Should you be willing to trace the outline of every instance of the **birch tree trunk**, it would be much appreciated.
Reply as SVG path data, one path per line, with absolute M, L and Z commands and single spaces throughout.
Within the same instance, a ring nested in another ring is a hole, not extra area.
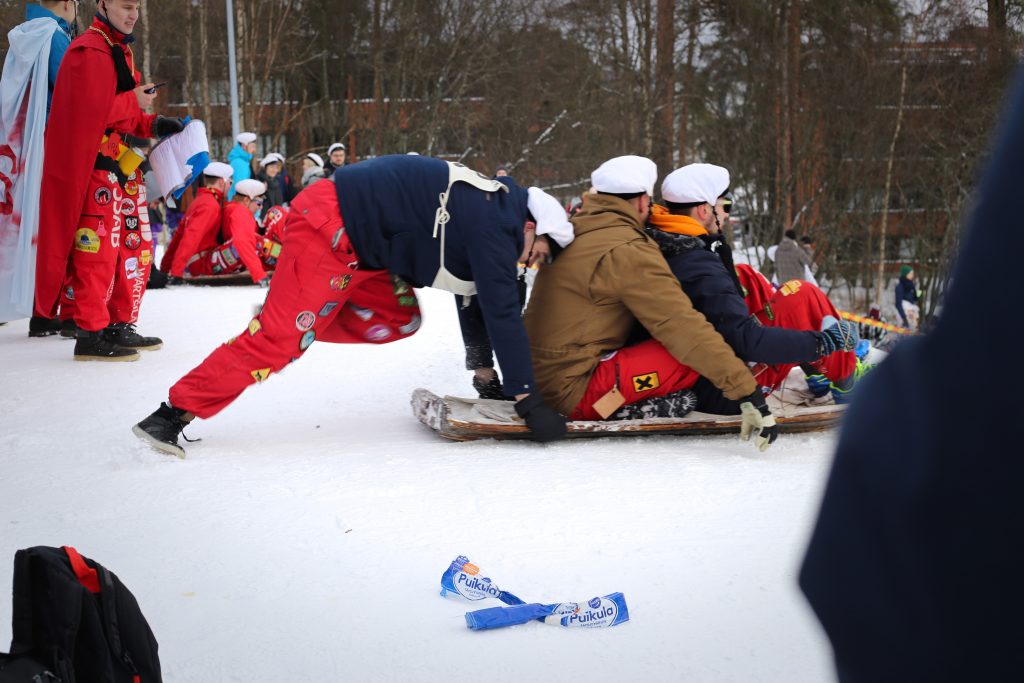
M 901 76 L 901 84 L 896 123 L 890 145 L 887 165 L 883 198 L 882 215 L 879 233 L 879 259 L 876 282 L 876 298 L 880 306 L 883 300 L 885 281 L 884 271 L 887 225 L 894 162 L 895 150 L 901 129 L 907 78 L 907 67 L 903 66 Z

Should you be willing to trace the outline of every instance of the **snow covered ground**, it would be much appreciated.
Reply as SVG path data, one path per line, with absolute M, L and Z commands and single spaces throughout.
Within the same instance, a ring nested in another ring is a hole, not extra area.
M 263 293 L 255 288 L 175 288 L 148 293 L 139 330 L 163 337 L 166 346 L 134 363 L 75 363 L 68 339 L 26 339 L 27 321 L 0 326 L 0 649 L 9 643 L 11 569 L 17 548 L 69 544 L 114 570 L 135 594 L 159 641 L 167 683 L 206 682 L 527 680 L 815 682 L 834 680 L 828 643 L 796 587 L 796 576 L 830 462 L 835 434 L 785 435 L 764 455 L 734 436 L 623 438 L 542 445 L 518 442 L 451 443 L 438 438 L 410 416 L 409 396 L 416 386 L 465 396 L 469 389 L 451 295 L 421 291 L 426 325 L 410 340 L 378 347 L 314 344 L 303 359 L 245 394 L 218 417 L 191 425 L 187 460 L 172 459 L 140 444 L 130 432 L 131 425 L 154 410 L 169 386 L 216 346 L 244 329 Z M 559 602 L 623 591 L 632 620 L 616 628 L 590 631 L 533 624 L 480 634 L 466 630 L 463 614 L 471 607 L 438 597 L 440 575 L 452 559 L 465 553 L 501 586 L 530 601 Z

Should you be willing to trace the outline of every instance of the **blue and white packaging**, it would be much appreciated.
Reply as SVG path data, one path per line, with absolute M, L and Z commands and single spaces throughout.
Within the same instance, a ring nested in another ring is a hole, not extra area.
M 569 628 L 606 628 L 618 625 L 629 620 L 629 613 L 623 594 L 618 592 L 581 603 L 569 602 L 544 605 L 538 603 L 481 609 L 465 614 L 467 625 L 471 630 L 487 630 L 522 624 L 535 620 L 551 625 L 558 625 Z
M 472 601 L 478 601 L 488 598 L 498 599 L 508 605 L 521 605 L 525 602 L 513 594 L 501 589 L 488 577 L 484 576 L 478 566 L 470 562 L 466 556 L 458 556 L 451 564 L 441 577 L 441 596 Z

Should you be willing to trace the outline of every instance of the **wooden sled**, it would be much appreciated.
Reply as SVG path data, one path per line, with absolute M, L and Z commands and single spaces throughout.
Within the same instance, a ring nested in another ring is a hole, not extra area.
M 444 438 L 459 441 L 468 441 L 488 438 L 499 439 L 528 439 L 531 433 L 524 422 L 515 414 L 512 402 L 480 399 L 468 399 L 448 396 L 440 397 L 428 390 L 420 388 L 413 391 L 411 402 L 414 415 L 424 424 Z M 694 412 L 682 418 L 651 418 L 643 420 L 605 421 L 569 421 L 567 438 L 657 435 L 705 435 L 739 433 L 741 422 L 740 416 L 723 416 Z M 780 433 L 812 432 L 826 430 L 837 425 L 846 407 L 829 402 L 818 404 L 783 402 L 775 395 L 771 395 L 768 402 L 778 423 Z

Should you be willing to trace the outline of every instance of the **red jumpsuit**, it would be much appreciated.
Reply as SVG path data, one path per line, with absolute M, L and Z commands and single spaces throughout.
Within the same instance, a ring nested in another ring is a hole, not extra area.
M 816 285 L 800 280 L 789 281 L 776 290 L 764 276 L 747 264 L 738 264 L 736 270 L 749 311 L 766 327 L 820 331 L 823 319 L 828 315 L 840 320 L 840 314 L 828 298 Z M 854 352 L 838 351 L 810 364 L 834 382 L 844 379 L 854 372 L 856 365 L 856 356 Z M 795 365 L 773 365 L 758 364 L 752 370 L 759 384 L 773 389 L 781 384 Z
M 323 179 L 310 185 L 294 199 L 289 213 L 283 248 L 268 296 L 260 314 L 238 336 L 221 345 L 199 365 L 169 389 L 171 404 L 204 419 L 215 415 L 252 384 L 261 382 L 301 356 L 314 340 L 338 343 L 386 343 L 410 336 L 420 327 L 420 310 L 413 288 L 384 270 L 362 270 L 343 225 L 334 182 Z
M 36 315 L 54 318 L 60 294 L 65 290 L 70 256 L 70 285 L 74 291 L 74 318 L 79 327 L 89 331 L 102 330 L 111 320 L 108 304 L 114 290 L 115 271 L 129 259 L 121 254 L 126 217 L 133 214 L 124 189 L 113 171 L 96 169 L 102 154 L 108 165 L 118 153 L 117 142 L 121 133 L 150 138 L 155 116 L 143 113 L 132 90 L 141 77 L 134 67 L 134 57 L 122 34 L 97 18 L 85 33 L 74 41 L 63 60 L 54 91 L 51 114 L 46 134 L 36 278 Z M 121 78 L 111 56 L 114 49 L 124 56 L 128 73 Z M 141 292 L 128 285 L 127 301 L 141 300 Z M 126 307 L 120 298 L 113 304 L 119 312 Z M 103 145 L 104 133 L 110 137 Z
M 223 194 L 217 190 L 209 188 L 201 188 L 178 227 L 167 250 L 162 259 L 160 269 L 177 277 L 210 273 L 197 273 L 191 270 L 192 266 L 200 261 L 202 252 L 208 252 L 217 246 L 222 222 L 222 206 Z
M 254 283 L 258 283 L 267 276 L 262 264 L 257 244 L 257 223 L 251 211 L 237 201 L 231 201 L 224 205 L 219 236 L 226 239 L 222 244 L 199 252 L 199 259 L 190 263 L 186 269 L 190 275 L 220 275 L 234 273 L 247 269 Z

